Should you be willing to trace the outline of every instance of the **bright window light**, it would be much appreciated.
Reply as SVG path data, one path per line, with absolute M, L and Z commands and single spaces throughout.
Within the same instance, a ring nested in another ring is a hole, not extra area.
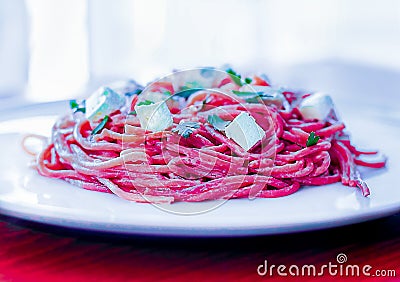
M 48 0 L 27 0 L 27 6 L 31 21 L 31 28 L 30 39 L 31 53 L 27 99 L 37 102 L 42 101 L 59 100 L 74 97 L 83 90 L 89 78 L 88 71 L 88 50 L 86 21 L 87 17 L 87 5 L 86 1 L 78 0 L 60 0 L 56 1 Z

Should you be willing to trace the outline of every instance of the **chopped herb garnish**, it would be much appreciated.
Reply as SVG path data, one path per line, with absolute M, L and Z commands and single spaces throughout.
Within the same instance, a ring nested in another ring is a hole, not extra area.
M 91 135 L 94 135 L 99 133 L 105 126 L 109 119 L 109 117 L 107 114 L 100 123 L 95 127 L 91 133 Z
M 242 86 L 243 84 L 241 79 L 241 75 L 237 74 L 234 70 L 230 69 L 226 70 L 226 71 L 232 79 L 236 85 L 237 84 L 238 86 Z
M 250 84 L 252 81 L 252 79 L 250 78 L 245 78 L 245 82 L 246 84 Z
M 209 94 L 207 94 L 205 98 L 202 102 L 202 106 L 200 110 L 203 110 L 207 103 L 211 102 L 212 98 L 211 100 L 211 95 Z
M 180 135 L 185 138 L 188 138 L 194 131 L 196 129 L 200 128 L 200 123 L 196 122 L 186 121 L 188 122 L 183 122 L 181 121 L 176 127 L 172 129 L 172 132 L 176 132 Z
M 70 100 L 70 107 L 73 111 L 74 113 L 79 112 L 85 113 L 86 111 L 85 105 L 85 101 L 84 101 L 80 104 L 76 101 L 78 100 Z
M 232 90 L 232 93 L 236 94 L 238 96 L 244 96 L 257 95 L 259 96 L 263 95 L 263 92 L 258 92 L 244 91 Z
M 244 100 L 248 103 L 260 103 L 262 100 L 260 96 L 252 96 L 254 97 L 247 98 Z
M 129 111 L 128 115 L 136 115 L 137 114 L 135 110 L 134 110 L 130 112 Z
M 154 102 L 149 100 L 147 100 L 139 102 L 136 106 L 149 105 L 154 104 Z
M 232 90 L 232 94 L 233 93 L 238 96 L 249 96 L 245 98 L 245 101 L 249 103 L 260 103 L 262 99 L 274 98 L 276 96 L 268 94 L 264 92 L 258 92 L 242 91 Z
M 207 121 L 216 129 L 220 131 L 224 131 L 226 126 L 230 123 L 230 121 L 226 121 L 219 117 L 220 116 L 214 115 L 210 115 L 209 117 L 208 115 Z
M 167 90 L 162 93 L 165 95 L 172 95 L 171 91 Z
M 79 105 L 76 100 L 70 100 L 70 107 L 71 109 L 75 109 L 75 108 L 79 107 Z
M 251 97 L 245 99 L 246 102 L 249 103 L 259 103 L 264 100 L 273 99 L 274 97 L 275 96 L 264 94 L 262 95 L 255 95 Z
M 320 137 L 314 134 L 316 133 L 312 131 L 309 136 L 307 141 L 306 146 L 309 147 L 317 144 L 317 143 L 320 138 Z
M 230 68 L 225 71 L 229 74 L 231 74 L 239 77 L 241 76 L 237 74 L 233 69 Z

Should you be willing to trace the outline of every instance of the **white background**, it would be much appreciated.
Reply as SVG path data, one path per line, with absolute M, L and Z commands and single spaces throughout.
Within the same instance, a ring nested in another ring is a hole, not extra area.
M 145 83 L 176 68 L 187 68 L 201 66 L 219 66 L 228 62 L 239 71 L 256 70 L 266 72 L 274 82 L 296 87 L 306 87 L 336 93 L 334 85 L 338 79 L 346 79 L 354 89 L 364 88 L 378 77 L 379 83 L 387 83 L 387 77 L 392 77 L 390 89 L 394 95 L 399 95 L 400 61 L 400 1 L 392 0 L 369 1 L 355 0 L 299 0 L 249 0 L 204 0 L 200 1 L 188 0 L 0 0 L 0 95 L 3 108 L 11 100 L 4 97 L 17 97 L 33 102 L 67 99 L 85 95 L 103 83 L 119 78 L 132 78 Z M 325 83 L 329 75 L 336 80 Z M 320 76 L 324 76 L 324 83 L 318 81 Z

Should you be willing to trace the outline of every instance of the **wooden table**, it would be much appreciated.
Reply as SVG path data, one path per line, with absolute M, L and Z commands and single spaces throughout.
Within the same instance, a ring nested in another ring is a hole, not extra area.
M 138 236 L 130 237 L 79 231 L 33 223 L 0 215 L 0 281 L 158 281 L 269 281 L 274 280 L 309 281 L 364 281 L 400 281 L 400 213 L 389 217 L 349 226 L 318 231 L 293 234 L 268 236 L 235 238 L 171 238 Z M 283 277 L 274 272 L 272 276 L 259 276 L 256 269 L 267 259 L 267 264 L 283 264 L 289 267 L 294 264 L 301 267 L 305 264 L 319 266 L 330 263 L 336 263 L 336 256 L 341 253 L 347 256 L 347 264 L 372 265 L 371 274 L 376 270 L 395 270 L 397 277 L 361 277 L 330 276 L 327 270 L 321 277 Z

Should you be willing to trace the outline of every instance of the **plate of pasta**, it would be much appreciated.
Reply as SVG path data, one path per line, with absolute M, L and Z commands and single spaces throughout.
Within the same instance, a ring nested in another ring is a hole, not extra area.
M 3 148 L 3 157 L 0 162 L 0 213 L 54 225 L 106 232 L 186 236 L 231 236 L 284 233 L 318 229 L 360 222 L 398 212 L 400 205 L 400 192 L 395 188 L 396 174 L 399 170 L 400 154 L 396 144 L 400 134 L 398 126 L 367 115 L 360 108 L 356 113 L 344 110 L 346 121 L 340 118 L 343 109 L 337 109 L 331 96 L 324 93 L 294 90 L 272 84 L 265 75 L 255 74 L 241 75 L 231 69 L 200 68 L 175 72 L 142 86 L 133 80 L 117 82 L 102 86 L 84 99 L 28 106 L 3 112 L 0 117 L 0 144 Z M 360 149 L 359 144 L 379 149 Z M 384 133 L 385 138 L 376 138 Z

